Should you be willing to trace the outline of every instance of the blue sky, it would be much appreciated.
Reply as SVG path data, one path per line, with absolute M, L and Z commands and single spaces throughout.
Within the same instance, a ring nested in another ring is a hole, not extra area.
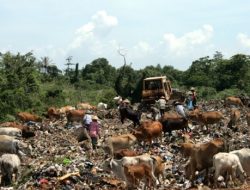
M 193 61 L 203 56 L 213 56 L 216 50 L 222 52 L 226 59 L 237 53 L 250 54 L 250 1 L 240 0 L 212 0 L 208 1 L 192 0 L 92 0 L 34 0 L 0 0 L 0 27 L 0 52 L 10 51 L 14 53 L 19 52 L 24 53 L 32 51 L 38 59 L 47 55 L 61 69 L 65 68 L 66 59 L 69 55 L 73 57 L 72 62 L 78 62 L 81 68 L 95 59 L 101 57 L 107 58 L 110 64 L 118 68 L 123 65 L 123 58 L 117 53 L 118 49 L 125 55 L 128 63 L 132 63 L 133 69 L 139 69 L 149 65 L 170 65 L 180 70 L 185 70 L 191 65 Z

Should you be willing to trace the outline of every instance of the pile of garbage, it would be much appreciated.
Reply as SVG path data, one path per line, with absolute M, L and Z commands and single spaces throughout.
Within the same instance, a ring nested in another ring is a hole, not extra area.
M 90 150 L 89 145 L 84 144 L 84 142 L 78 142 L 74 131 L 81 126 L 78 124 L 73 124 L 66 129 L 66 121 L 62 120 L 56 121 L 44 121 L 37 129 L 35 137 L 26 140 L 26 142 L 32 146 L 32 153 L 23 158 L 18 181 L 10 187 L 4 187 L 1 189 L 18 189 L 22 190 L 49 189 L 75 190 L 87 189 L 110 189 L 125 189 L 124 183 L 120 180 L 115 178 L 111 173 L 107 173 L 102 170 L 101 165 L 105 158 L 104 152 L 102 148 L 105 139 L 109 136 L 126 133 L 130 131 L 131 122 L 127 121 L 122 125 L 119 119 L 118 110 L 109 110 L 98 113 L 99 118 L 101 118 L 102 132 L 102 136 L 98 143 L 98 148 L 94 154 L 90 154 Z M 179 143 L 183 142 L 183 137 L 181 131 L 173 131 L 172 136 L 165 135 L 162 144 L 156 142 L 150 147 L 143 148 L 142 146 L 136 144 L 135 149 L 141 153 L 149 153 L 160 156 L 166 161 L 166 179 L 157 189 L 191 189 L 191 182 L 185 179 L 184 170 L 184 165 L 186 161 L 182 156 L 177 148 Z M 235 132 L 225 126 L 220 126 L 217 124 L 209 126 L 209 131 L 205 132 L 199 125 L 189 125 L 192 130 L 190 136 L 195 143 L 208 142 L 216 136 L 224 137 L 228 140 L 230 151 L 250 146 L 250 133 L 244 116 L 248 109 L 243 107 L 240 121 L 238 125 L 239 130 Z M 204 109 L 209 110 L 221 110 L 226 117 L 229 118 L 230 109 L 222 107 L 218 101 L 212 101 L 210 102 L 204 102 Z M 201 185 L 205 175 L 199 173 L 196 183 Z M 199 185 L 198 188 L 201 189 L 210 188 Z M 249 187 L 239 186 L 242 189 Z

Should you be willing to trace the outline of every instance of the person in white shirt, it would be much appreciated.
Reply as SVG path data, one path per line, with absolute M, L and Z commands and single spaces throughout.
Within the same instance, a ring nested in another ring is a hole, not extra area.
M 187 116 L 186 111 L 183 105 L 179 102 L 175 101 L 174 104 L 176 112 L 181 116 L 186 119 L 187 119 Z
M 89 110 L 87 110 L 83 118 L 83 127 L 85 127 L 88 131 L 89 129 L 90 123 L 92 122 L 92 118 L 91 113 Z
M 161 116 L 163 116 L 165 112 L 167 102 L 166 101 L 166 100 L 164 96 L 161 96 L 159 100 L 157 101 L 159 105 L 160 112 Z

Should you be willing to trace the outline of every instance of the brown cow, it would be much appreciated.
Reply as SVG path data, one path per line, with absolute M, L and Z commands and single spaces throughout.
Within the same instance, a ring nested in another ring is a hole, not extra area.
M 195 178 L 195 173 L 197 170 L 200 171 L 204 169 L 206 169 L 206 177 L 208 177 L 208 170 L 213 164 L 213 157 L 216 153 L 224 151 L 227 149 L 226 146 L 225 141 L 221 139 L 215 139 L 207 143 L 198 144 L 186 143 L 185 146 L 182 146 L 183 150 L 182 148 L 183 153 L 185 156 L 189 156 L 190 158 L 186 165 L 185 169 L 187 178 L 191 180 L 192 181 L 192 183 Z
M 17 115 L 17 116 L 21 121 L 26 122 L 32 121 L 35 122 L 41 122 L 42 120 L 42 118 L 34 114 L 33 114 L 26 112 L 19 112 Z
M 207 131 L 208 129 L 208 124 L 214 124 L 220 122 L 223 118 L 224 120 L 224 117 L 222 113 L 218 111 L 207 111 L 209 112 L 198 113 L 196 116 L 196 120 L 200 123 L 206 126 Z
M 244 106 L 240 98 L 232 96 L 228 97 L 225 99 L 225 106 L 234 105 L 243 107 Z
M 124 172 L 128 182 L 134 187 L 134 186 L 138 187 L 141 179 L 145 178 L 147 187 L 151 189 L 153 178 L 152 174 L 151 167 L 144 163 L 140 163 L 142 164 L 132 165 L 125 165 L 124 168 Z
M 114 155 L 114 159 L 121 159 L 126 156 L 127 157 L 131 157 L 139 155 L 135 152 L 135 151 L 127 149 L 122 149 L 115 151 Z
M 183 117 L 179 117 L 181 116 L 175 112 L 165 112 L 163 116 L 161 117 L 160 121 L 162 121 L 162 122 L 166 120 L 176 120 L 177 119 L 178 120 L 182 118 Z
M 237 131 L 237 126 L 234 128 L 232 127 L 236 125 L 240 118 L 241 113 L 240 112 L 238 109 L 232 109 L 231 111 L 230 120 L 228 124 L 228 127 L 234 130 L 236 129 Z
M 164 174 L 165 170 L 165 163 L 163 159 L 159 156 L 153 156 L 151 157 L 155 158 L 156 162 L 156 165 L 154 173 L 159 182 L 160 182 L 160 176 L 162 176 L 162 181 L 164 181 L 165 177 L 165 172 Z
M 77 122 L 81 122 L 82 121 L 86 111 L 84 110 L 71 110 L 66 113 L 67 120 L 67 124 L 70 122 L 75 122 L 73 121 Z
M 49 109 L 48 107 L 47 114 L 48 118 L 52 120 L 52 119 L 56 118 L 54 119 L 60 119 L 60 114 L 59 110 L 58 110 L 54 107 L 50 107 Z
M 138 140 L 147 141 L 148 141 L 151 146 L 152 143 L 152 139 L 160 137 L 160 141 L 162 142 L 162 132 L 163 128 L 162 124 L 158 121 L 149 121 L 149 120 L 141 123 L 141 125 L 137 130 L 133 130 L 133 133 L 131 134 L 134 134 Z

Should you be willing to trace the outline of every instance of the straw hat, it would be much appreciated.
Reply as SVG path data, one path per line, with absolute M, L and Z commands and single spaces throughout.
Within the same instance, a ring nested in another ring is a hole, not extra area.
M 98 118 L 95 114 L 93 117 L 92 115 L 92 120 L 98 120 Z
M 191 91 L 195 91 L 195 88 L 193 87 L 190 88 Z
M 127 99 L 126 99 L 122 102 L 127 103 L 129 104 L 131 102 Z
M 165 97 L 163 96 L 159 97 L 162 99 L 165 99 Z

